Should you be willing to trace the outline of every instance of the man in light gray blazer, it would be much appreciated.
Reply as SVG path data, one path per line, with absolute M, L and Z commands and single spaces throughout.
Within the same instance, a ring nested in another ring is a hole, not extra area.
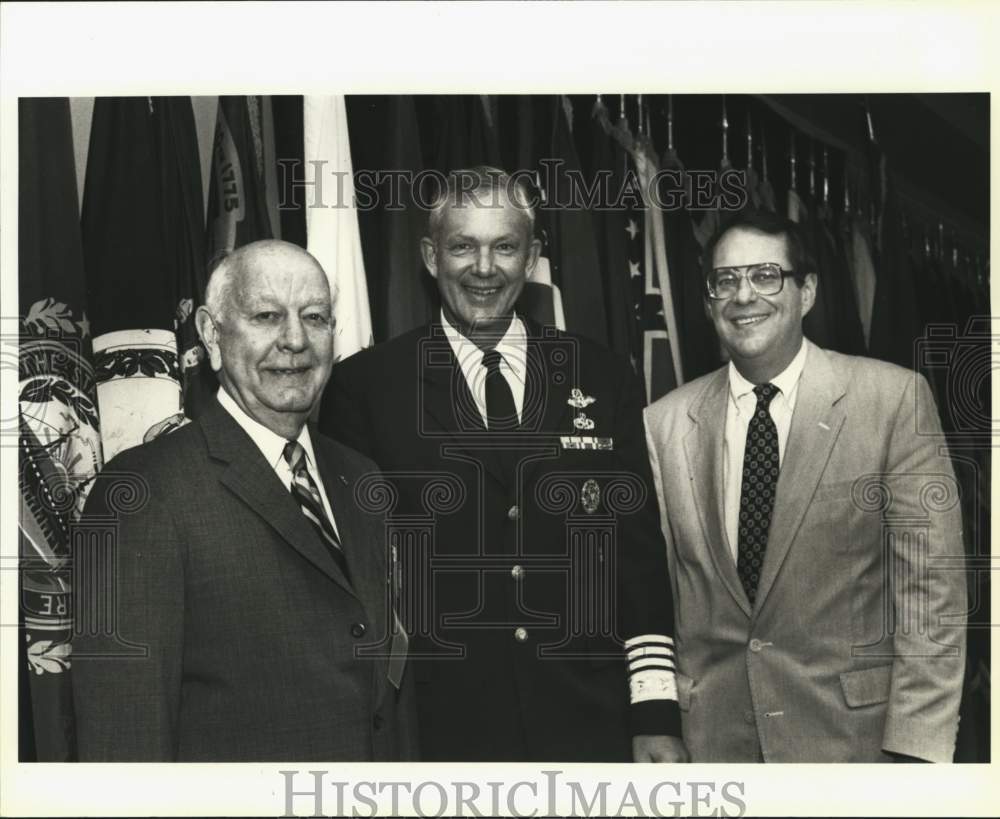
M 405 636 L 395 630 L 382 522 L 363 513 L 354 496 L 357 484 L 370 481 L 376 466 L 358 453 L 319 434 L 305 423 L 328 378 L 333 358 L 333 325 L 329 282 L 317 262 L 303 250 L 284 242 L 264 241 L 237 250 L 214 271 L 196 323 L 221 383 L 217 399 L 196 421 L 149 443 L 123 452 L 106 466 L 89 495 L 83 526 L 113 525 L 115 537 L 116 646 L 96 657 L 99 633 L 76 641 L 73 671 L 79 754 L 81 761 L 218 761 L 395 760 L 412 758 L 416 747 L 412 690 L 405 672 Z M 107 587 L 83 588 L 84 607 L 115 600 Z
M 924 377 L 893 365 L 823 350 L 803 338 L 802 319 L 814 302 L 818 282 L 795 224 L 770 214 L 749 213 L 724 228 L 706 249 L 706 307 L 732 363 L 667 395 L 646 409 L 647 436 L 665 536 L 676 616 L 677 683 L 684 741 L 693 761 L 819 762 L 824 761 L 952 761 L 964 667 L 966 597 L 958 488 L 943 444 L 937 410 Z

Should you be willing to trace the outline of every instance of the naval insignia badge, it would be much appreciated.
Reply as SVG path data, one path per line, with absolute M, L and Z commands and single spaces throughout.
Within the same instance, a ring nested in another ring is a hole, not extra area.
M 579 388 L 575 387 L 571 389 L 571 396 L 566 402 L 575 409 L 582 409 L 597 401 L 594 397 L 585 395 Z

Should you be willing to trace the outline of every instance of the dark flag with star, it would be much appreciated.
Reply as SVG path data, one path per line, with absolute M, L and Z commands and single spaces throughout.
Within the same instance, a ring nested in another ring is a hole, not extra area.
M 670 338 L 664 314 L 664 309 L 652 246 L 654 239 L 651 228 L 649 209 L 644 206 L 632 207 L 630 203 L 626 209 L 626 226 L 629 275 L 631 280 L 633 312 L 636 330 L 636 348 L 633 354 L 633 365 L 643 381 L 648 402 L 652 402 L 679 386 L 672 359 Z
M 185 370 L 201 364 L 193 324 L 195 307 L 205 288 L 204 213 L 198 147 L 190 97 L 175 97 L 99 98 L 95 102 L 83 204 L 82 225 L 84 256 L 88 277 L 88 306 L 94 326 L 94 355 L 105 458 L 183 424 L 182 391 Z
M 673 313 L 673 295 L 671 291 L 662 211 L 651 201 L 646 201 L 642 195 L 644 188 L 649 191 L 657 171 L 655 156 L 648 133 L 632 136 L 626 119 L 622 116 L 614 127 L 615 136 L 628 150 L 630 163 L 628 179 L 635 180 L 634 187 L 639 197 L 626 195 L 619 200 L 625 207 L 629 274 L 632 285 L 632 301 L 636 331 L 632 361 L 645 386 L 647 401 L 651 403 L 684 382 L 679 347 L 675 344 L 677 326 Z
M 21 503 L 19 521 L 21 646 L 19 684 L 20 760 L 25 761 L 71 761 L 75 755 L 70 677 L 72 618 L 69 528 L 82 509 L 86 493 L 102 462 L 89 322 L 85 309 L 85 285 L 69 102 L 66 98 L 20 99 L 19 104 L 19 216 L 18 220 L 19 372 L 19 480 Z

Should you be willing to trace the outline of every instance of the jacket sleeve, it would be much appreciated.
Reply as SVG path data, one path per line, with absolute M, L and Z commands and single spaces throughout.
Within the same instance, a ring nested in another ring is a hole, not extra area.
M 184 574 L 181 544 L 174 525 L 175 512 L 151 492 L 144 478 L 114 461 L 98 477 L 91 490 L 73 541 L 78 579 L 88 575 L 91 580 L 76 589 L 81 622 L 77 623 L 78 637 L 74 639 L 73 688 L 79 758 L 83 761 L 173 761 L 177 754 L 177 728 L 182 672 L 184 609 Z
M 965 661 L 966 584 L 959 491 L 950 460 L 945 452 L 938 413 L 925 377 L 915 374 L 906 386 L 892 429 L 885 483 L 888 490 L 884 521 L 891 545 L 889 575 L 894 613 L 892 677 L 883 744 L 884 751 L 939 762 L 951 762 L 955 745 Z M 926 540 L 919 536 L 919 528 L 926 532 Z
M 623 540 L 620 552 L 621 592 L 620 622 L 628 666 L 631 709 L 631 727 L 633 735 L 665 735 L 680 736 L 680 714 L 677 701 L 675 673 L 673 602 L 664 540 L 660 525 L 659 507 L 646 443 L 641 386 L 628 370 L 616 413 L 614 447 L 617 454 L 617 466 L 628 474 L 636 476 L 642 488 L 643 500 L 637 511 L 624 517 L 621 529 Z

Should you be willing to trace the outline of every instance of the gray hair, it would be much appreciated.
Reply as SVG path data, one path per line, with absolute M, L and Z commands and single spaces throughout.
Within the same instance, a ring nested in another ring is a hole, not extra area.
M 534 232 L 535 214 L 535 202 L 522 177 L 527 173 L 520 171 L 513 175 L 494 167 L 481 165 L 470 168 L 451 171 L 446 178 L 446 185 L 440 190 L 431 207 L 428 220 L 428 232 L 431 238 L 436 239 L 440 230 L 445 208 L 450 205 L 458 206 L 474 193 L 480 202 L 477 206 L 492 207 L 500 206 L 499 195 L 503 194 L 509 203 L 521 210 L 527 220 L 530 233 Z M 489 194 L 490 198 L 483 202 L 480 194 Z
M 205 293 L 205 305 L 215 320 L 220 321 L 229 302 L 230 292 L 232 285 L 234 270 L 240 262 L 233 251 L 223 256 L 215 265 L 211 271 Z

